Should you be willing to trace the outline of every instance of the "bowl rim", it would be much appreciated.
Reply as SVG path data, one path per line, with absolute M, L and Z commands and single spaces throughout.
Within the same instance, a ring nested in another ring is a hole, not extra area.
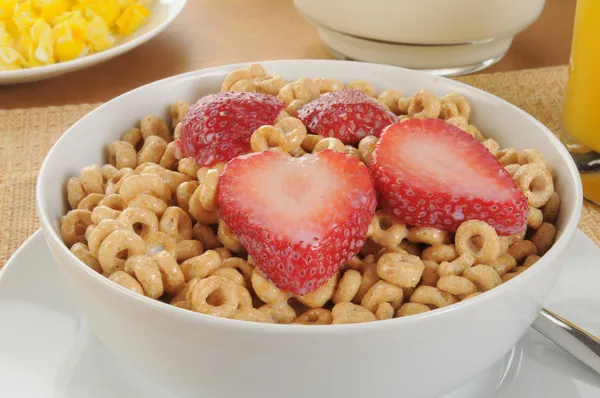
M 38 77 L 42 78 L 46 75 L 50 75 L 61 74 L 83 69 L 109 60 L 125 53 L 135 48 L 152 39 L 165 30 L 178 16 L 183 10 L 188 0 L 170 0 L 169 7 L 173 7 L 174 12 L 152 29 L 145 33 L 131 40 L 119 44 L 106 50 L 102 51 L 64 62 L 60 62 L 52 64 L 36 67 L 5 71 L 0 71 L 0 82 L 8 82 L 21 79 Z
M 409 77 L 427 75 L 423 72 L 386 65 L 349 61 L 328 60 L 287 59 L 283 60 L 260 61 L 221 65 L 197 70 L 173 76 L 150 83 L 120 95 L 98 107 L 80 119 L 59 137 L 46 156 L 40 168 L 36 185 L 36 208 L 44 234 L 50 245 L 60 248 L 62 254 L 77 264 L 78 270 L 93 283 L 99 283 L 123 298 L 127 296 L 145 310 L 157 311 L 167 318 L 177 318 L 196 325 L 227 329 L 236 328 L 243 332 L 258 333 L 277 333 L 335 335 L 342 333 L 351 334 L 385 330 L 416 322 L 422 322 L 447 316 L 453 312 L 474 306 L 481 306 L 510 290 L 520 288 L 550 265 L 567 248 L 577 229 L 582 210 L 583 196 L 582 187 L 577 168 L 569 153 L 559 139 L 542 123 L 518 107 L 501 98 L 477 88 L 451 79 L 431 75 L 431 79 L 438 79 L 472 92 L 494 102 L 500 101 L 544 133 L 566 164 L 571 181 L 574 185 L 574 208 L 571 217 L 566 221 L 560 237 L 543 257 L 524 273 L 477 297 L 445 307 L 406 317 L 355 324 L 319 325 L 277 324 L 250 322 L 218 317 L 183 309 L 130 291 L 112 282 L 86 265 L 69 250 L 53 227 L 53 222 L 45 211 L 43 198 L 47 196 L 43 186 L 50 167 L 49 162 L 53 155 L 70 134 L 77 131 L 80 124 L 93 115 L 103 112 L 104 108 L 117 101 L 124 101 L 142 91 L 180 80 L 194 80 L 202 76 L 219 74 L 258 63 L 266 67 L 276 64 L 336 64 L 340 67 L 344 64 L 359 64 L 368 69 L 399 70 Z

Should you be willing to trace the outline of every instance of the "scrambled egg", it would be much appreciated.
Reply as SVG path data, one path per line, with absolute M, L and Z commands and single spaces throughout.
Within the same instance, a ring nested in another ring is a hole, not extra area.
M 146 21 L 150 14 L 151 0 L 0 0 L 0 71 L 40 66 L 72 60 L 93 53 L 103 51 L 113 46 L 119 37 L 128 36 L 137 31 Z

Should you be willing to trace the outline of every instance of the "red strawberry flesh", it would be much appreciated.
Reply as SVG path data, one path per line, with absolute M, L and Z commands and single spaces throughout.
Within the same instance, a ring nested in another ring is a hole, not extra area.
M 368 135 L 378 136 L 385 127 L 397 121 L 397 117 L 391 112 L 386 109 L 379 103 L 358 90 L 348 88 L 323 95 L 300 108 L 298 118 L 309 128 L 312 133 L 327 137 L 335 137 L 347 144 L 355 144 Z
M 354 256 L 364 245 L 367 230 L 376 208 L 375 191 L 367 168 L 357 160 L 344 154 L 326 150 L 314 155 L 307 155 L 297 158 L 269 151 L 244 155 L 229 162 L 220 178 L 218 199 L 221 216 L 256 262 L 260 270 L 281 289 L 296 294 L 304 294 L 317 289 L 339 270 L 341 264 Z
M 273 96 L 268 94 L 249 92 L 221 92 L 205 96 L 190 107 L 182 122 L 180 137 L 177 144 L 181 157 L 193 157 L 199 166 L 209 166 L 215 163 L 229 160 L 239 155 L 250 152 L 250 138 L 253 132 L 259 127 L 272 124 L 285 104 Z
M 439 119 L 412 119 L 389 126 L 383 133 L 373 152 L 371 172 L 383 206 L 409 225 L 429 226 L 454 232 L 462 222 L 472 219 L 482 220 L 493 226 L 500 235 L 508 235 L 522 231 L 526 226 L 528 210 L 526 198 L 506 170 L 488 150 L 471 136 L 458 128 Z

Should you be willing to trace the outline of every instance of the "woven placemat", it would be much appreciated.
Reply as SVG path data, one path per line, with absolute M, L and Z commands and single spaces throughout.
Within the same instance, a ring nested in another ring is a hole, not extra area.
M 35 183 L 38 171 L 45 155 L 55 141 L 75 122 L 99 104 L 83 104 L 72 106 L 8 110 L 0 110 L 0 218 L 3 224 L 0 234 L 0 268 L 25 239 L 38 228 L 38 221 L 35 209 Z M 557 133 L 560 128 L 560 109 L 567 78 L 567 67 L 561 66 L 539 69 L 462 77 L 457 79 L 490 92 L 509 101 L 525 110 Z M 600 208 L 586 202 L 581 222 L 580 228 L 600 246 Z

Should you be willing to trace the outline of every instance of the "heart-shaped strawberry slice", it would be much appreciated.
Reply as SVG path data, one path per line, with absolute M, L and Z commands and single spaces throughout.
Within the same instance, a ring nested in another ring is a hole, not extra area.
M 281 289 L 296 294 L 304 294 L 317 289 L 339 270 L 340 265 L 355 255 L 364 244 L 368 227 L 376 208 L 375 190 L 366 167 L 356 159 L 340 153 L 327 150 L 318 153 L 295 158 L 284 154 L 267 151 L 240 156 L 229 162 L 220 178 L 218 199 L 221 216 L 255 260 L 260 270 Z

